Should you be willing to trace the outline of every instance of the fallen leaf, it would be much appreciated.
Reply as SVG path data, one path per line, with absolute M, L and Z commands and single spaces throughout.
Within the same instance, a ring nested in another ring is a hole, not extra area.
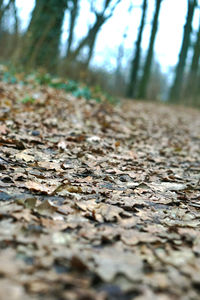
M 49 195 L 54 194 L 52 193 L 56 190 L 56 186 L 48 186 L 47 184 L 43 184 L 36 182 L 31 181 L 27 181 L 26 183 L 26 187 L 30 190 L 31 190 L 44 193 Z

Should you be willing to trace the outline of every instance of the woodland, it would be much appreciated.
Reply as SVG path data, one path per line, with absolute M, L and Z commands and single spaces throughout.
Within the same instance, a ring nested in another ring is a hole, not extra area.
M 0 6 L 0 243 L 0 300 L 198 300 L 200 291 L 200 111 L 200 28 L 196 31 L 193 26 L 193 17 L 200 12 L 200 2 L 193 0 L 187 0 L 187 8 L 181 47 L 171 84 L 166 86 L 165 76 L 156 60 L 155 47 L 160 11 L 165 0 L 155 0 L 148 47 L 145 52 L 141 46 L 150 0 L 139 0 L 141 15 L 137 38 L 133 43 L 133 55 L 126 71 L 122 66 L 123 42 L 119 47 L 116 69 L 112 73 L 91 64 L 99 33 L 104 25 L 112 18 L 118 6 L 124 4 L 123 0 L 112 0 L 98 1 L 88 1 L 93 20 L 88 26 L 88 33 L 77 41 L 75 30 L 83 4 L 82 0 L 36 0 L 26 29 L 22 31 L 17 0 L 1 1 Z M 68 12 L 68 32 L 64 56 L 61 47 L 62 26 Z M 135 11 L 136 1 L 130 0 L 130 14 Z M 161 96 L 165 90 L 167 96 L 164 100 Z

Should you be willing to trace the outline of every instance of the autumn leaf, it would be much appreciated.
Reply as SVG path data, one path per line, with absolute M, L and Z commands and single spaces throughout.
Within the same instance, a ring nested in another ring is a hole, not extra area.
M 26 183 L 26 187 L 30 190 L 38 192 L 41 192 L 49 195 L 53 194 L 54 190 L 55 192 L 56 186 L 49 186 L 49 185 L 36 182 L 31 181 L 27 181 Z

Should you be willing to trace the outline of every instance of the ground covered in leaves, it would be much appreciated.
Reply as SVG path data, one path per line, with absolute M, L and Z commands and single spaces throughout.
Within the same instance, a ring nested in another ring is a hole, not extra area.
M 199 166 L 200 112 L 190 109 L 154 104 L 128 102 L 115 106 L 89 100 L 79 99 L 68 93 L 50 87 L 1 83 L 0 88 L 0 241 L 0 299 L 19 300 L 39 299 L 50 300 L 136 300 L 199 299 L 200 287 L 200 194 L 199 186 L 200 172 Z M 21 101 L 24 99 L 34 99 L 34 101 Z

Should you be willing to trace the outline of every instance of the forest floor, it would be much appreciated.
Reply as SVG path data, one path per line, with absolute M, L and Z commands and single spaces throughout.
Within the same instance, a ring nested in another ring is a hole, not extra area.
M 194 109 L 156 104 L 127 101 L 115 106 L 90 100 L 79 99 L 68 93 L 50 87 L 0 83 L 0 259 L 0 299 L 19 300 L 134 300 L 199 300 L 200 286 L 200 131 L 200 112 Z

